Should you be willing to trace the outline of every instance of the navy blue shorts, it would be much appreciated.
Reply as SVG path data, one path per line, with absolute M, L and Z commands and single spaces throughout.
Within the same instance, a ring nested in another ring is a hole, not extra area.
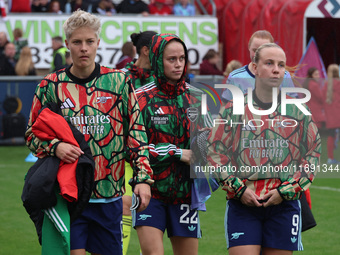
M 299 200 L 289 201 L 283 201 L 280 205 L 271 206 L 266 208 L 262 207 L 250 207 L 243 205 L 239 200 L 229 200 L 227 203 L 225 218 L 225 231 L 228 248 L 236 246 L 247 245 L 259 245 L 264 247 L 287 250 L 304 250 L 301 241 L 301 217 L 300 202 Z
M 76 249 L 84 249 L 91 253 L 96 253 L 104 255 L 111 255 L 113 254 L 122 255 L 122 199 L 120 199 L 110 203 L 89 203 L 85 210 L 83 211 L 82 215 L 75 220 L 71 225 L 71 250 Z
M 133 225 L 134 227 L 141 226 L 150 226 L 159 229 L 164 232 L 167 228 L 168 237 L 177 236 L 186 237 L 201 238 L 201 232 L 198 213 L 198 210 L 191 210 L 189 204 L 177 204 L 173 205 L 164 203 L 158 200 L 151 198 L 150 202 L 147 208 L 143 211 L 137 214 L 136 211 L 132 211 Z

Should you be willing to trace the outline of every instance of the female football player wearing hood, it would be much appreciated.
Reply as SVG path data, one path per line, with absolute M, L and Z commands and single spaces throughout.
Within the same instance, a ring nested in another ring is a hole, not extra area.
M 208 115 L 199 117 L 200 101 L 193 95 L 200 92 L 185 82 L 186 67 L 188 62 L 188 54 L 184 42 L 174 34 L 158 34 L 153 37 L 149 54 L 151 66 L 154 71 L 156 79 L 155 84 L 144 86 L 135 90 L 147 130 L 149 142 L 150 163 L 154 171 L 154 178 L 155 182 L 152 186 L 152 196 L 150 204 L 143 213 L 133 213 L 133 222 L 139 237 L 143 255 L 154 254 L 164 254 L 163 247 L 163 234 L 166 228 L 175 254 L 184 254 L 189 255 L 198 253 L 198 239 L 201 235 L 198 211 L 190 206 L 192 190 L 192 179 L 190 179 L 190 162 L 192 155 L 190 148 L 190 130 L 196 130 L 210 125 Z

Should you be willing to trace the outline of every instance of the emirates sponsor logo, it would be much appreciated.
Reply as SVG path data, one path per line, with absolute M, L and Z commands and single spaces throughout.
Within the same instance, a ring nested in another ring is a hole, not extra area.
M 288 147 L 289 145 L 289 140 L 284 139 L 280 138 L 272 139 L 265 139 L 262 137 L 259 139 L 253 139 L 243 138 L 242 141 L 242 147 L 246 149 L 249 149 L 249 158 L 269 158 L 267 157 L 274 158 L 272 157 L 282 158 L 283 156 L 283 149 Z
M 64 116 L 64 118 L 74 126 L 83 134 L 102 134 L 104 133 L 105 125 L 103 124 L 107 124 L 110 123 L 110 116 L 108 115 L 93 115 L 87 116 L 83 114 L 78 115 L 80 116 Z

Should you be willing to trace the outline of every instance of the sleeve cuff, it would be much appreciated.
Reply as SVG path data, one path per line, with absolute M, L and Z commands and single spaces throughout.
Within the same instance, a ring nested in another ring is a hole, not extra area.
M 235 198 L 236 198 L 240 200 L 242 196 L 247 188 L 247 186 L 244 186 L 236 193 Z
M 287 200 L 285 196 L 281 193 L 280 189 L 278 186 L 277 190 L 279 194 L 283 200 Z
M 179 160 L 183 159 L 182 158 L 183 153 L 182 149 L 177 149 L 176 155 L 178 152 L 179 156 Z
M 57 147 L 61 141 L 57 139 L 53 139 L 50 143 L 50 150 L 48 151 L 47 152 L 48 155 L 52 156 L 56 156 L 56 153 L 55 155 Z
M 129 183 L 133 188 L 134 190 L 134 186 L 139 184 L 143 183 L 147 184 L 151 186 L 154 182 L 154 180 L 150 179 L 145 179 L 141 181 L 138 181 L 136 177 L 135 178 L 131 178 L 129 182 Z

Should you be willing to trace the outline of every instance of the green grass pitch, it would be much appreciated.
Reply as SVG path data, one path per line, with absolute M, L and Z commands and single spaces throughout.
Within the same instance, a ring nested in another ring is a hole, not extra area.
M 23 146 L 0 147 L 0 200 L 1 204 L 0 217 L 0 255 L 35 255 L 40 254 L 40 248 L 34 226 L 24 208 L 20 198 L 24 181 L 24 176 L 32 163 L 23 162 L 29 152 L 27 148 Z M 312 207 L 313 213 L 318 225 L 314 228 L 303 233 L 302 238 L 305 251 L 293 253 L 304 255 L 333 255 L 340 254 L 340 170 L 338 174 L 332 174 L 327 178 L 317 177 L 311 187 Z M 200 213 L 200 219 L 203 236 L 199 243 L 199 254 L 203 255 L 228 254 L 224 234 L 224 215 L 226 202 L 224 192 L 220 189 L 214 193 L 207 203 L 207 212 Z M 132 229 L 132 234 L 128 254 L 133 255 L 139 255 L 139 246 L 136 231 Z M 170 243 L 165 233 L 164 238 L 165 254 L 172 254 Z M 321 160 L 324 164 L 327 160 L 326 151 L 326 139 L 323 139 L 323 152 Z M 336 152 L 337 159 L 340 159 L 340 148 Z

